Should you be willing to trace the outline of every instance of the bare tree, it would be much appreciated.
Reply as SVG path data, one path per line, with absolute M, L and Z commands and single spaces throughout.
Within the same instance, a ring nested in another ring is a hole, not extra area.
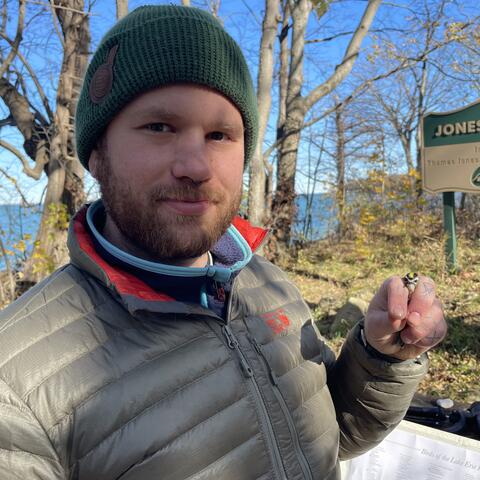
M 319 200 L 317 188 L 320 184 L 326 185 L 327 181 L 325 173 L 325 159 L 327 135 L 327 121 L 325 125 L 320 133 L 318 128 L 312 129 L 308 129 L 308 138 L 305 140 L 308 146 L 307 161 L 306 168 L 299 168 L 296 175 L 300 174 L 306 181 L 301 193 L 302 199 L 299 203 L 299 210 L 302 209 L 300 218 L 296 218 L 296 223 L 300 236 L 300 240 L 305 241 L 316 239 L 319 233 L 316 223 L 318 220 L 325 221 L 329 214 L 327 210 L 318 210 L 319 201 L 324 201 L 326 197 L 322 195 Z M 324 226 L 319 229 L 324 231 Z
M 302 96 L 304 52 L 307 23 L 313 7 L 312 3 L 308 0 L 291 0 L 289 3 L 293 24 L 287 98 L 286 99 L 286 117 L 283 127 L 277 167 L 277 185 L 272 207 L 273 229 L 272 241 L 270 245 L 270 255 L 276 255 L 283 256 L 287 251 L 290 241 L 290 230 L 295 214 L 295 180 L 298 148 L 301 132 L 306 114 L 319 100 L 329 93 L 343 81 L 350 72 L 358 56 L 362 42 L 366 35 L 382 0 L 370 0 L 360 21 L 348 45 L 342 60 L 333 73 L 327 80 L 313 89 L 306 96 Z M 322 5 L 326 8 L 326 4 L 322 1 Z
M 254 156 L 251 160 L 250 167 L 249 195 L 248 212 L 249 219 L 253 224 L 260 225 L 264 223 L 266 207 L 266 174 L 263 153 L 263 142 L 270 112 L 271 104 L 271 92 L 273 79 L 274 61 L 274 44 L 277 32 L 279 9 L 279 0 L 265 0 L 265 12 L 262 27 L 262 34 L 261 38 L 257 90 L 257 99 L 259 114 L 258 140 Z
M 35 253 L 47 259 L 47 264 L 53 266 L 63 263 L 66 259 L 65 242 L 66 222 L 59 219 L 74 213 L 84 201 L 83 182 L 83 169 L 75 155 L 73 131 L 73 121 L 76 103 L 87 62 L 90 41 L 89 20 L 83 0 L 51 0 L 49 7 L 54 27 L 57 33 L 63 53 L 54 108 L 52 108 L 33 67 L 22 53 L 22 42 L 18 43 L 17 60 L 22 65 L 22 69 L 12 62 L 3 68 L 4 74 L 0 79 L 0 95 L 9 113 L 8 117 L 1 122 L 2 125 L 14 126 L 23 137 L 23 146 L 26 156 L 14 146 L 2 139 L 1 146 L 15 155 L 22 164 L 24 172 L 32 178 L 38 180 L 44 172 L 48 180 L 43 205 L 43 213 L 35 244 Z M 38 271 L 33 262 L 29 262 L 25 269 L 26 278 L 34 282 L 48 271 Z M 31 95 L 26 86 L 25 71 L 29 74 L 37 91 Z M 10 40 L 4 30 L 1 36 L 10 45 L 14 45 L 15 41 Z M 32 21 L 42 16 L 37 14 L 32 17 Z M 40 98 L 41 106 L 36 103 L 36 98 Z
M 0 66 L 0 79 L 4 75 L 12 62 L 17 55 L 20 43 L 22 38 L 22 34 L 24 26 L 24 22 L 26 5 L 26 0 L 19 0 L 19 10 L 17 28 L 15 37 L 13 41 L 10 40 L 9 43 L 11 47 L 9 54 L 5 60 L 2 59 L 2 63 Z M 2 36 L 8 38 L 6 35 L 6 12 L 4 12 L 4 21 L 2 27 Z M 4 2 L 4 8 L 6 8 L 6 2 Z
M 337 172 L 336 185 L 336 201 L 338 213 L 337 215 L 338 221 L 337 232 L 340 238 L 344 236 L 345 228 L 346 189 L 345 172 L 346 159 L 345 158 L 345 124 L 343 116 L 345 105 L 339 105 L 335 112 L 335 124 L 337 136 L 335 160 Z
M 375 112 L 371 120 L 384 126 L 379 120 L 383 120 L 391 125 L 401 145 L 405 159 L 405 163 L 408 173 L 415 169 L 412 147 L 414 138 L 414 133 L 416 128 L 417 112 L 415 106 L 417 94 L 416 85 L 409 84 L 409 80 L 412 73 L 411 68 L 407 71 L 403 71 L 391 77 L 397 87 L 390 91 L 386 90 L 380 85 L 373 87 L 370 91 L 369 98 L 373 97 L 374 101 L 366 111 Z M 411 187 L 413 192 L 415 188 L 415 183 L 413 176 Z
M 455 45 L 461 46 L 461 42 L 464 37 L 475 24 L 475 18 L 470 18 L 470 23 L 462 23 L 455 20 L 451 9 L 446 14 L 447 0 L 436 1 L 424 0 L 421 4 L 417 1 L 415 11 L 411 12 L 409 24 L 401 34 L 396 33 L 395 39 L 386 34 L 377 39 L 378 46 L 374 66 L 390 69 L 396 65 L 408 65 L 390 76 L 386 76 L 372 87 L 365 95 L 368 100 L 363 100 L 364 106 L 365 121 L 374 123 L 388 135 L 388 125 L 401 146 L 407 170 L 410 174 L 411 192 L 418 197 L 421 193 L 420 172 L 421 133 L 420 129 L 421 119 L 428 109 L 445 108 L 446 103 L 453 101 L 460 102 L 461 98 L 470 89 L 457 89 L 458 83 L 465 83 L 460 74 L 453 75 L 447 72 L 449 65 L 458 64 L 452 53 L 459 54 L 459 49 Z M 364 76 L 368 77 L 373 75 L 369 72 Z

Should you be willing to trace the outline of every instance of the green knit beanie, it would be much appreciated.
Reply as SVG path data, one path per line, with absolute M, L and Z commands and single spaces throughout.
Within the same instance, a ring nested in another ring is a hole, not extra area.
M 249 161 L 254 151 L 257 138 L 258 115 L 257 106 L 252 80 L 244 57 L 239 47 L 212 15 L 205 11 L 192 7 L 164 5 L 139 7 L 126 16 L 110 29 L 103 38 L 88 67 L 77 106 L 75 124 L 77 153 L 80 161 L 87 170 L 90 154 L 105 129 L 116 114 L 139 94 L 160 86 L 178 83 L 193 83 L 208 86 L 222 93 L 234 103 L 242 115 L 245 132 L 245 164 Z

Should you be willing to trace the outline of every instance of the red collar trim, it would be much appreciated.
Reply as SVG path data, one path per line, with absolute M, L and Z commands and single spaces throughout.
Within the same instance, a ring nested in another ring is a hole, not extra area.
M 159 293 L 135 276 L 119 268 L 113 266 L 106 262 L 96 251 L 90 235 L 86 228 L 86 212 L 88 207 L 86 205 L 78 212 L 73 221 L 73 227 L 80 249 L 87 254 L 89 258 L 103 270 L 107 276 L 109 280 L 115 287 L 119 294 L 124 295 L 131 295 L 147 301 L 175 301 L 175 299 L 163 293 Z
M 269 231 L 260 227 L 256 227 L 250 224 L 250 222 L 236 215 L 232 223 L 235 227 L 245 239 L 253 252 L 260 246 Z

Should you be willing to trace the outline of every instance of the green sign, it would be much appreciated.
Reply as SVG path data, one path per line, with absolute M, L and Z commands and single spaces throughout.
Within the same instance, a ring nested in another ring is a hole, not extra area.
M 455 208 L 455 191 L 463 192 L 480 193 L 480 100 L 460 109 L 439 113 L 430 113 L 423 118 L 421 127 L 422 139 L 421 157 L 422 171 L 422 182 L 424 190 L 434 193 L 443 192 L 444 220 L 444 225 L 446 236 L 445 250 L 448 269 L 452 272 L 457 271 L 457 254 Z
M 463 108 L 447 112 L 427 114 L 422 121 L 422 180 L 424 189 L 433 193 L 457 191 L 461 192 L 480 193 L 480 181 L 479 177 L 480 159 L 480 100 Z
M 423 131 L 424 135 L 424 146 L 429 147 L 480 142 L 480 101 L 459 110 L 443 113 L 430 113 L 424 117 Z
M 476 169 L 472 175 L 471 181 L 474 186 L 479 187 L 480 187 L 480 167 Z

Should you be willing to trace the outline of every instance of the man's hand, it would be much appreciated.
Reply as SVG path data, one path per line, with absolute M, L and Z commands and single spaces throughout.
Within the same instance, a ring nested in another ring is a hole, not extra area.
M 435 293 L 435 283 L 430 278 L 421 276 L 409 302 L 408 291 L 400 277 L 394 276 L 385 281 L 369 305 L 365 321 L 365 336 L 368 343 L 379 352 L 403 360 L 414 358 L 436 345 L 445 337 L 447 326 L 444 317 L 441 303 Z

